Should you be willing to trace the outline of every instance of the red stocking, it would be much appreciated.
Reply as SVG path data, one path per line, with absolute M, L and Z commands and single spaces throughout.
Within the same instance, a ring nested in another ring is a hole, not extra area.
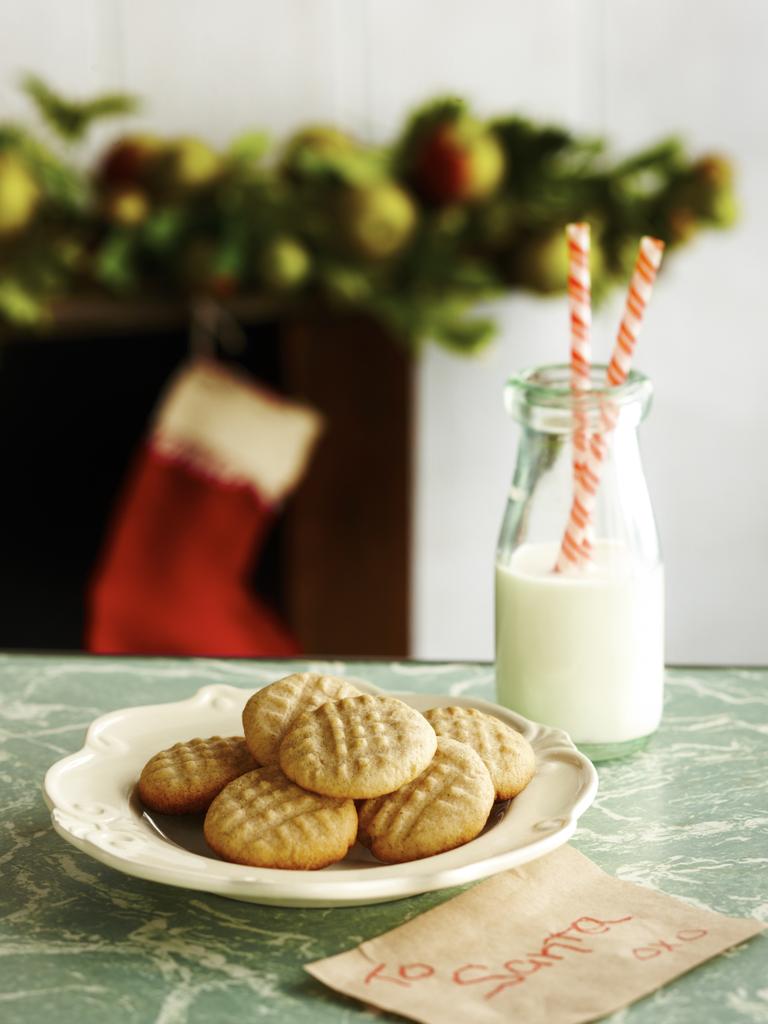
M 125 486 L 90 587 L 86 646 L 92 652 L 237 656 L 280 656 L 298 653 L 297 645 L 282 623 L 248 588 L 249 576 L 280 502 L 302 477 L 320 428 L 320 416 L 305 406 L 279 399 L 244 377 L 208 360 L 199 360 L 184 368 L 173 380 L 156 413 L 154 425 Z

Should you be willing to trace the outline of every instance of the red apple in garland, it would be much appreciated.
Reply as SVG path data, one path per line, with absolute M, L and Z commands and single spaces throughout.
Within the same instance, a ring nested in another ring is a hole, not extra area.
M 195 137 L 184 137 L 162 140 L 148 133 L 123 136 L 115 141 L 102 157 L 97 173 L 97 179 L 102 189 L 108 191 L 127 186 L 147 187 L 152 194 L 157 191 L 182 194 L 208 186 L 216 180 L 221 173 L 222 163 L 220 156 L 205 142 Z
M 412 178 L 417 191 L 429 202 L 439 205 L 480 201 L 491 195 L 501 183 L 506 167 L 504 152 L 494 133 L 468 116 L 446 120 L 430 127 L 416 146 L 412 166 Z
M 238 292 L 240 284 L 237 262 L 232 253 L 223 248 L 211 238 L 192 238 L 185 246 L 180 255 L 178 270 L 182 285 L 186 291 L 196 294 L 213 295 L 222 299 L 228 298 Z
M 116 140 L 102 156 L 97 173 L 100 183 L 107 188 L 126 185 L 136 185 L 144 180 L 148 167 L 161 148 L 162 144 L 159 138 L 146 132 L 124 136 Z

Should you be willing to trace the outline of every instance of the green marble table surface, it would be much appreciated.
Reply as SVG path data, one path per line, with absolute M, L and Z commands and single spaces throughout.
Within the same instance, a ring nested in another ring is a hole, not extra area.
M 396 1019 L 330 992 L 303 971 L 302 964 L 342 951 L 400 924 L 457 893 L 455 889 L 373 906 L 327 909 L 298 909 L 263 907 L 147 882 L 114 871 L 70 846 L 53 831 L 40 789 L 45 771 L 55 761 L 81 747 L 88 724 L 105 711 L 184 698 L 214 681 L 251 689 L 300 667 L 359 676 L 387 689 L 493 697 L 493 667 L 486 664 L 234 661 L 7 655 L 0 658 L 0 771 L 2 799 L 0 858 L 0 1018 L 6 1024 L 52 1020 L 66 1024 L 149 1022 L 281 1021 L 290 1024 Z M 768 669 L 677 669 L 668 671 L 664 722 L 647 749 L 633 758 L 600 766 L 600 793 L 580 824 L 572 844 L 610 873 L 727 914 L 768 920 Z M 759 935 L 608 1019 L 615 1022 L 666 1024 L 768 1021 L 768 939 Z

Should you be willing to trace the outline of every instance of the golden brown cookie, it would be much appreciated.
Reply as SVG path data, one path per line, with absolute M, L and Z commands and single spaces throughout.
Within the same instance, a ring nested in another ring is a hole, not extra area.
M 430 709 L 423 713 L 439 736 L 447 736 L 469 745 L 479 754 L 489 771 L 495 787 L 497 799 L 508 799 L 515 796 L 525 788 L 533 776 L 535 769 L 535 754 L 530 744 L 520 733 L 497 718 L 470 707 L 450 706 Z
M 397 863 L 418 859 L 448 851 L 473 839 L 482 831 L 494 802 L 495 791 L 489 772 L 479 755 L 467 745 L 446 737 L 438 737 L 436 752 L 429 766 L 416 778 L 395 792 L 378 798 L 364 801 L 359 808 L 359 835 L 375 856 L 384 862 Z
M 247 773 L 228 785 L 211 804 L 204 822 L 205 839 L 213 850 L 225 860 L 252 866 L 298 870 L 319 869 L 343 858 L 355 841 L 357 829 L 357 813 L 352 800 L 342 800 L 307 792 L 286 778 L 277 766 L 267 766 Z
M 437 745 L 437 739 L 433 729 L 419 712 L 394 697 L 363 694 L 324 704 L 300 716 L 286 734 L 280 748 L 280 765 L 287 776 L 304 788 L 330 796 L 360 798 L 370 798 L 394 791 L 415 777 L 429 764 Z
M 286 732 L 298 715 L 329 701 L 356 695 L 361 693 L 353 684 L 341 678 L 316 673 L 306 672 L 289 675 L 259 690 L 248 700 L 243 711 L 242 719 L 246 742 L 256 762 L 261 765 L 277 764 L 280 744 Z
M 230 782 L 255 767 L 255 763 L 242 737 L 214 737 L 206 739 L 198 738 L 179 743 L 153 756 L 143 768 L 139 781 L 139 794 L 143 803 L 152 810 L 167 814 L 181 814 L 205 811 L 216 795 Z

